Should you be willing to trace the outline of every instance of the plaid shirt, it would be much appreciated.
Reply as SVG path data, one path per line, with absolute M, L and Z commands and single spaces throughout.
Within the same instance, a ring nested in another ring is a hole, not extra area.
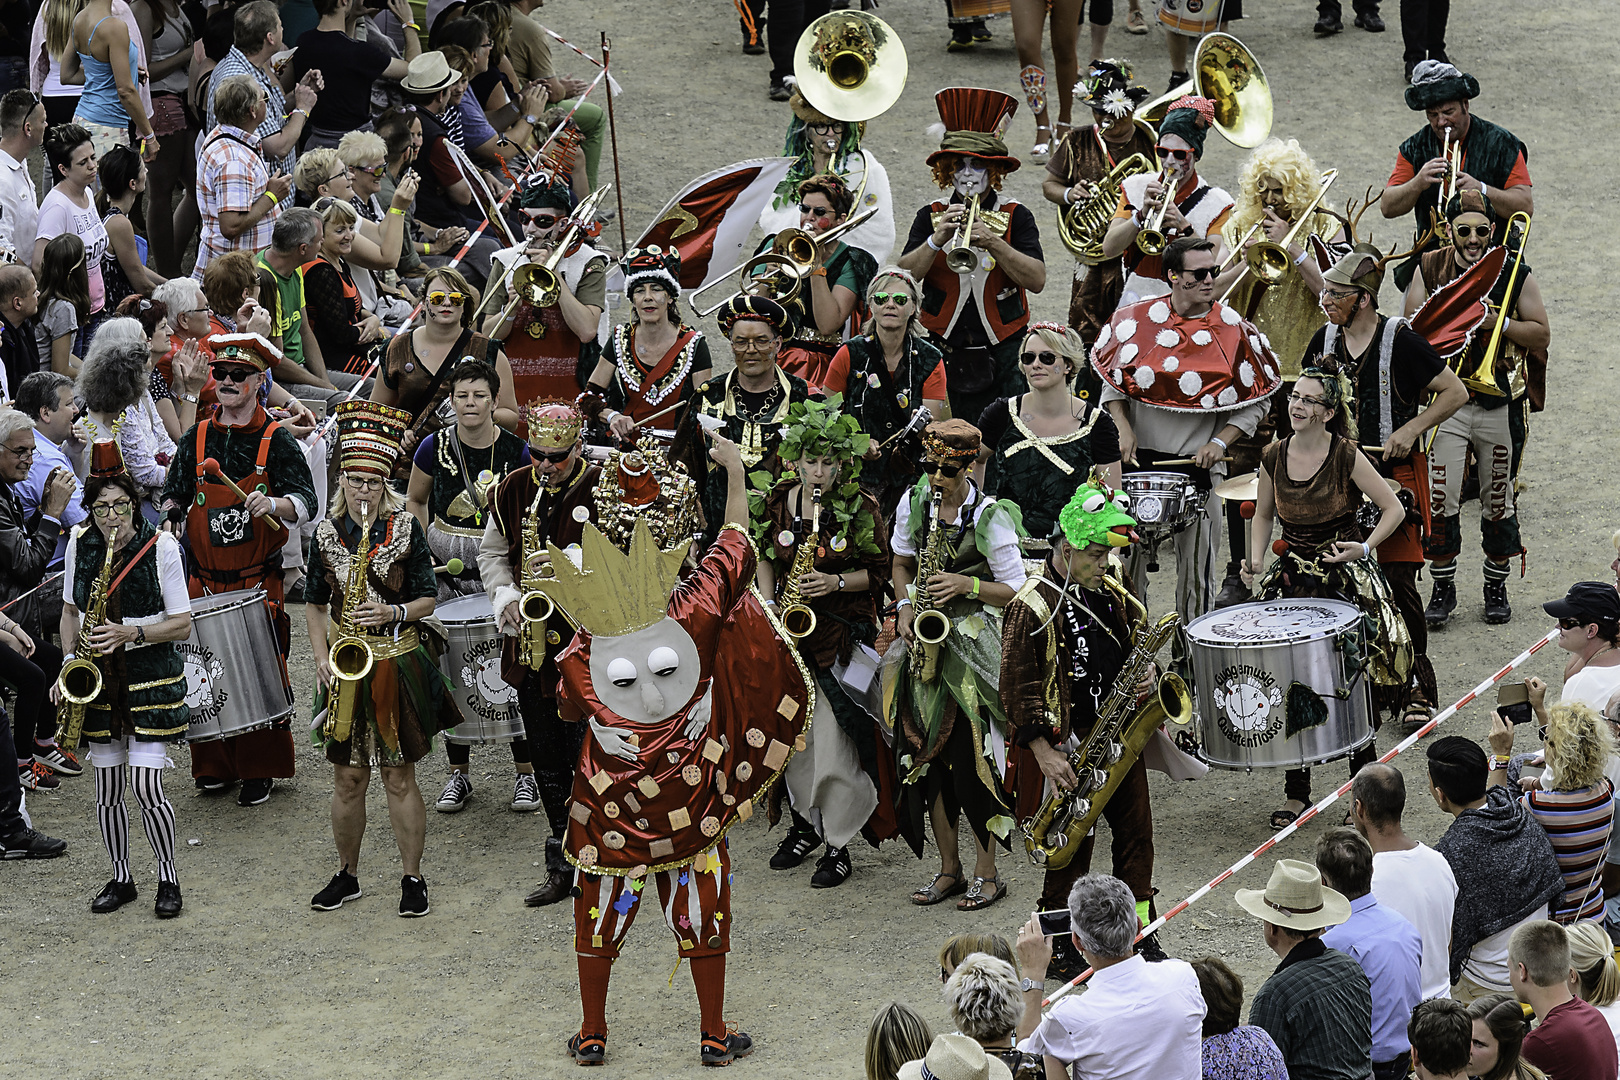
M 279 82 L 254 65 L 239 48 L 233 45 L 226 57 L 217 65 L 210 77 L 210 87 L 207 97 L 206 126 L 211 132 L 219 123 L 215 113 L 214 92 L 224 79 L 238 75 L 252 75 L 268 94 L 265 119 L 257 128 L 257 135 L 260 140 L 276 135 L 284 128 L 287 110 L 285 97 Z M 290 150 L 285 156 L 268 162 L 271 171 L 292 175 L 295 161 L 294 151 Z
M 1371 1041 L 1372 1001 L 1370 983 L 1360 964 L 1342 952 L 1327 948 L 1320 938 L 1310 938 L 1295 946 L 1253 998 L 1248 1022 L 1267 1030 L 1284 1056 L 1290 1080 L 1367 1080 L 1372 1074 Z
M 202 221 L 194 278 L 200 281 L 209 260 L 235 249 L 255 251 L 269 246 L 275 221 L 281 206 L 276 205 L 250 229 L 233 240 L 226 238 L 219 227 L 221 211 L 247 212 L 266 189 L 269 177 L 266 166 L 258 151 L 260 139 L 255 134 L 230 125 L 222 125 L 210 131 L 197 166 L 197 199 Z

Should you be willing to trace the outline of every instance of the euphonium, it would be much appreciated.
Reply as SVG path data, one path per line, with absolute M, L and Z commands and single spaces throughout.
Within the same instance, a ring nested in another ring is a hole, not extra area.
M 943 491 L 937 487 L 933 490 L 931 510 L 931 526 L 926 546 L 919 556 L 915 580 L 916 594 L 913 604 L 914 617 L 912 628 L 915 641 L 911 651 L 911 672 L 914 678 L 930 683 L 937 676 L 940 647 L 951 631 L 951 620 L 931 599 L 926 584 L 933 575 L 945 572 L 950 555 L 947 546 L 948 542 L 940 519 Z
M 780 620 L 786 633 L 796 642 L 812 634 L 817 626 L 817 616 L 811 607 L 802 599 L 801 582 L 804 575 L 812 570 L 819 539 L 819 517 L 821 502 L 821 488 L 815 487 L 812 493 L 812 521 L 810 534 L 799 542 L 783 590 L 780 603 Z
M 372 546 L 370 540 L 371 517 L 363 509 L 360 541 L 352 558 L 338 626 L 338 636 L 329 644 L 329 664 L 335 679 L 333 690 L 335 701 L 329 699 L 328 718 L 324 729 L 327 736 L 339 742 L 347 741 L 352 728 L 361 681 L 371 672 L 374 665 L 374 654 L 356 620 L 358 606 L 365 601 L 367 594 L 367 575 Z
M 104 679 L 100 669 L 91 658 L 95 651 L 90 639 L 92 631 L 103 623 L 110 584 L 114 550 L 109 536 L 103 567 L 94 582 L 82 617 L 74 658 L 63 666 L 57 680 L 59 695 L 65 704 L 58 740 L 59 744 L 71 750 L 77 748 L 81 737 L 86 706 L 100 696 L 104 687 Z
M 1125 178 L 1152 170 L 1152 165 L 1142 153 L 1134 153 L 1117 164 L 1103 177 L 1097 181 L 1090 196 L 1060 210 L 1058 217 L 1059 236 L 1063 244 L 1085 265 L 1095 265 L 1103 261 L 1102 243 L 1118 205 Z
M 533 558 L 546 550 L 540 534 L 539 492 L 524 522 L 521 555 L 521 586 L 523 592 L 519 602 L 519 611 L 522 622 L 518 635 L 518 656 L 520 664 L 535 670 L 544 662 L 546 652 L 546 623 L 554 611 L 554 604 L 541 589 L 541 582 L 553 576 L 549 563 L 531 571 Z
M 972 228 L 979 211 L 980 197 L 976 194 L 966 199 L 967 212 L 956 238 L 945 250 L 944 260 L 948 268 L 959 275 L 969 274 L 979 267 L 980 256 L 971 246 Z
M 1088 735 L 1067 759 L 1079 782 L 1073 792 L 1056 791 L 1042 803 L 1037 815 L 1022 827 L 1027 852 L 1033 863 L 1051 868 L 1066 867 L 1155 731 L 1166 719 L 1185 724 L 1192 716 L 1192 699 L 1181 677 L 1165 672 L 1142 705 L 1138 706 L 1136 688 L 1152 664 L 1156 653 L 1172 638 L 1180 624 L 1179 614 L 1168 613 L 1155 624 L 1148 623 L 1146 610 L 1120 583 L 1105 575 L 1104 584 L 1127 604 L 1139 608 L 1141 620 L 1134 636 L 1133 647 Z

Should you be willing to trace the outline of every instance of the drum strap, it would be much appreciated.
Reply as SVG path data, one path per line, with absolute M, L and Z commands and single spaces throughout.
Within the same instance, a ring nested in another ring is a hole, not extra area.
M 140 561 L 147 551 L 153 548 L 161 533 L 155 533 L 135 554 L 111 583 L 108 588 L 109 595 L 116 590 L 118 586 Z

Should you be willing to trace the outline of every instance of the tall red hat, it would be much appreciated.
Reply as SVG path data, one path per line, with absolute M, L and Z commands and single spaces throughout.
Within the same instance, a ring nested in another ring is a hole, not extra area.
M 969 87 L 949 87 L 936 92 L 936 105 L 944 128 L 939 150 L 929 155 L 926 162 L 931 166 L 941 157 L 952 156 L 972 157 L 986 163 L 1000 166 L 1008 172 L 1018 170 L 1020 161 L 1009 154 L 1003 136 L 1017 108 L 1017 101 L 1008 94 L 990 89 Z
M 125 474 L 127 470 L 118 441 L 95 441 L 91 449 L 90 476 L 105 478 Z

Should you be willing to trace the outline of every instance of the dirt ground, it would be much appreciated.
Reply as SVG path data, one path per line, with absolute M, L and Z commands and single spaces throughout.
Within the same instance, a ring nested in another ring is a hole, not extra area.
M 10 1033 L 0 1075 L 264 1077 L 557 1076 L 573 1071 L 562 1045 L 580 1021 L 568 905 L 528 910 L 520 902 L 539 875 L 544 818 L 510 813 L 510 762 L 503 747 L 475 751 L 473 803 L 457 817 L 429 813 L 425 868 L 434 913 L 416 922 L 396 918 L 399 866 L 378 784 L 370 797 L 372 831 L 359 872 L 367 897 L 334 913 L 312 913 L 307 901 L 335 869 L 328 820 L 331 772 L 306 745 L 296 777 L 255 810 L 193 792 L 182 747 L 168 787 L 177 804 L 184 917 L 162 925 L 151 916 L 154 868 L 137 820 L 130 843 L 142 900 L 111 917 L 91 917 L 87 904 L 109 875 L 95 825 L 89 775 L 30 801 L 38 826 L 71 842 L 67 859 L 0 868 L 0 1007 Z M 1597 221 L 1589 100 L 1610 79 L 1617 34 L 1598 6 L 1453 4 L 1450 55 L 1483 84 L 1477 112 L 1512 129 L 1529 143 L 1538 206 L 1530 252 L 1554 325 L 1548 411 L 1534 419 L 1520 505 L 1529 569 L 1509 584 L 1517 615 L 1507 628 L 1482 624 L 1477 520 L 1467 521 L 1458 618 L 1430 641 L 1443 699 L 1449 703 L 1551 626 L 1536 606 L 1577 579 L 1606 579 L 1619 515 L 1600 448 L 1608 441 L 1599 405 L 1620 386 L 1595 316 L 1615 291 L 1575 244 Z M 733 831 L 735 918 L 727 1017 L 752 1034 L 759 1051 L 738 1070 L 761 1077 L 860 1075 L 865 1029 L 876 1007 L 895 999 L 915 1005 L 938 1030 L 948 1030 L 933 953 L 948 934 L 966 930 L 1013 932 L 1039 894 L 1040 874 L 1020 856 L 1001 859 L 1011 896 L 979 915 L 911 907 L 903 898 L 934 870 L 901 846 L 854 849 L 855 878 L 837 891 L 811 891 L 810 868 L 775 874 L 765 864 L 776 843 L 760 819 Z M 730 4 L 557 0 L 541 16 L 553 29 L 585 45 L 607 30 L 624 94 L 617 104 L 624 201 L 632 237 L 682 181 L 730 160 L 779 153 L 789 110 L 766 100 L 767 58 L 742 57 Z M 1300 137 L 1320 165 L 1342 170 L 1334 205 L 1385 179 L 1396 147 L 1422 120 L 1403 106 L 1397 5 L 1385 5 L 1390 32 L 1312 39 L 1312 4 L 1261 5 L 1234 30 L 1262 60 L 1276 100 L 1275 134 Z M 924 165 L 934 89 L 954 83 L 1018 89 L 1009 22 L 996 20 L 994 43 L 950 56 L 938 0 L 888 0 L 881 10 L 909 47 L 910 83 L 898 106 L 871 125 L 866 143 L 889 168 L 901 229 L 933 189 Z M 1281 777 L 1218 772 L 1180 787 L 1153 773 L 1160 896 L 1166 907 L 1266 839 L 1265 815 L 1281 800 Z M 696 1002 L 667 935 L 650 912 L 632 934 L 612 984 L 608 1076 L 697 1074 Z M 1160 936 L 1172 956 L 1224 955 L 1255 989 L 1274 965 L 1255 924 L 1232 903 L 1232 888 L 1265 883 L 1267 857 L 1169 925 Z M 1063 318 L 1072 263 L 1059 244 L 1032 165 L 1011 179 L 1011 192 L 1037 207 L 1051 269 L 1036 315 Z M 1168 71 L 1161 36 L 1131 37 L 1116 29 L 1107 51 L 1136 61 L 1141 82 L 1161 91 Z M 1432 843 L 1446 824 L 1423 792 L 1421 758 L 1409 753 L 1410 833 Z M 1243 152 L 1212 136 L 1201 172 L 1233 188 Z M 313 674 L 297 611 L 293 670 L 303 723 Z M 1409 239 L 1408 224 L 1383 222 L 1374 211 L 1366 221 L 1384 246 Z M 1558 683 L 1562 656 L 1550 647 L 1524 669 Z M 1482 738 L 1489 718 L 1476 707 L 1445 728 Z M 419 770 L 430 800 L 445 778 L 441 750 Z M 1312 824 L 1278 853 L 1307 859 L 1321 826 Z M 1022 106 L 1008 143 L 1027 154 L 1033 130 Z M 1319 771 L 1319 797 L 1346 776 L 1337 763 Z M 585 75 L 583 60 L 558 51 L 561 69 Z

